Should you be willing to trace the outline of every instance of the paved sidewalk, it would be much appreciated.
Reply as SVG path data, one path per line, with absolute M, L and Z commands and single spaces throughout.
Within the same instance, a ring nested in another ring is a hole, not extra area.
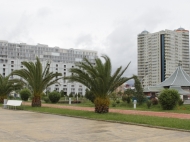
M 190 119 L 190 114 L 176 113 L 165 112 L 161 112 L 145 111 L 133 110 L 129 110 L 113 109 L 109 109 L 109 112 L 117 113 L 126 114 L 128 114 L 140 115 L 153 116 L 162 117 L 173 118 L 186 119 Z M 94 111 L 94 108 L 90 107 L 82 107 L 69 105 L 65 106 L 66 105 L 50 104 L 44 104 L 46 103 L 42 104 L 42 106 L 46 107 L 59 108 L 68 109 L 77 110 Z M 22 104 L 27 105 L 31 105 L 31 103 L 29 102 L 25 102 Z
M 165 130 L 161 129 L 144 127 L 140 126 L 122 124 L 91 120 L 69 117 L 48 114 L 38 113 L 20 110 L 12 110 L 4 109 L 0 108 L 0 142 L 153 142 L 182 142 L 182 141 L 186 142 L 190 141 L 190 132 L 184 132 L 169 130 Z

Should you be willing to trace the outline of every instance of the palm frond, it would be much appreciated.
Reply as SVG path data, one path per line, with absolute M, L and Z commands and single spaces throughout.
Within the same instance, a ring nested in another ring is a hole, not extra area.
M 122 70 L 122 67 L 120 67 L 115 71 L 113 75 L 111 74 L 112 70 L 112 67 L 111 62 L 109 57 L 105 55 L 102 55 L 102 57 L 105 61 L 104 64 L 100 58 L 95 59 L 95 65 L 94 65 L 87 59 L 86 58 L 81 62 L 75 64 L 76 67 L 69 70 L 73 75 L 64 77 L 64 79 L 68 80 L 72 82 L 75 81 L 80 83 L 84 85 L 96 96 L 101 97 L 105 97 L 110 93 L 112 92 L 118 87 L 130 79 L 134 78 L 132 77 L 128 78 L 124 77 L 122 77 L 123 74 L 127 69 L 130 63 Z

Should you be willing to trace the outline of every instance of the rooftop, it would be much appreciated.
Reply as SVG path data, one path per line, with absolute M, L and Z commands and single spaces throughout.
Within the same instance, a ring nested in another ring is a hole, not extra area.
M 168 78 L 164 81 L 157 86 L 160 86 L 164 87 L 171 86 L 190 86 L 190 77 L 182 68 L 180 62 L 177 68 L 173 74 Z

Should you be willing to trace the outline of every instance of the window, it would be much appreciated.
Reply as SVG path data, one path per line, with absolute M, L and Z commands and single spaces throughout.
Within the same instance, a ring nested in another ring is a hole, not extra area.
M 14 61 L 11 61 L 11 64 L 14 64 Z

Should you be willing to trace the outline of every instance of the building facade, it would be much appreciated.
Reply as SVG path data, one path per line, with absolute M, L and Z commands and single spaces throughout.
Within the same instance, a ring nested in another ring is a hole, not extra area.
M 38 56 L 39 57 L 41 62 L 44 68 L 48 60 L 49 61 L 51 62 L 50 67 L 50 71 L 54 72 L 58 72 L 62 73 L 63 76 L 67 76 L 70 75 L 69 70 L 69 69 L 74 67 L 76 62 L 82 61 L 84 57 L 88 59 L 93 63 L 95 63 L 95 58 L 97 58 L 97 52 L 95 51 L 90 50 L 70 49 L 64 49 L 57 47 L 48 47 L 48 45 L 39 44 L 35 45 L 30 45 L 23 43 L 11 43 L 7 41 L 0 40 L 0 72 L 3 76 L 7 76 L 8 75 L 14 70 L 22 69 L 23 67 L 21 63 L 23 61 L 36 61 L 36 56 Z M 76 94 L 77 93 L 84 95 L 86 87 L 85 86 L 81 84 L 76 82 L 70 83 L 65 80 L 61 80 L 58 82 L 61 84 L 55 84 L 46 89 L 50 91 L 56 90 L 59 91 L 63 90 L 68 96 L 71 93 Z M 12 76 L 15 77 L 17 76 Z
M 178 28 L 177 30 L 165 30 L 154 33 L 149 33 L 148 31 L 144 31 L 138 35 L 138 76 L 143 85 L 143 87 L 148 86 L 154 86 L 162 82 L 166 79 L 175 71 L 178 66 L 179 62 L 181 62 L 183 68 L 187 74 L 190 74 L 189 59 L 189 31 L 182 28 Z

